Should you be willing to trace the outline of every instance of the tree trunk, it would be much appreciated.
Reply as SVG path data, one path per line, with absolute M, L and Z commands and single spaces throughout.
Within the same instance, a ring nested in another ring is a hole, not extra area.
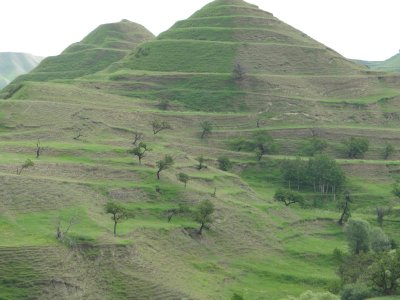
M 339 222 L 338 220 L 338 224 L 342 226 L 344 223 L 344 219 L 345 215 L 347 212 L 348 207 L 348 203 L 346 202 L 341 216 Z
M 114 237 L 116 237 L 116 232 L 117 222 L 114 222 Z
M 162 171 L 157 171 L 157 179 L 160 180 L 160 172 Z
M 204 227 L 204 222 L 202 222 L 200 228 L 198 232 L 199 235 L 202 235 L 202 231 Z

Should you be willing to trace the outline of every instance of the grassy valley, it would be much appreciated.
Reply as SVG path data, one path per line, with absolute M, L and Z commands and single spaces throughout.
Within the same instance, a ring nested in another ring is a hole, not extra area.
M 334 157 L 347 176 L 344 188 L 352 192 L 351 215 L 368 221 L 376 227 L 376 207 L 392 208 L 392 213 L 385 217 L 383 229 L 390 238 L 400 244 L 399 201 L 391 192 L 393 184 L 399 179 L 400 150 L 400 76 L 371 70 L 352 62 L 267 13 L 243 1 L 216 0 L 155 38 L 139 25 L 126 21 L 101 26 L 81 42 L 68 47 L 60 56 L 46 59 L 30 74 L 20 77 L 0 94 L 0 229 L 0 299 L 230 299 L 236 293 L 246 299 L 285 299 L 291 295 L 297 297 L 308 290 L 339 292 L 338 262 L 333 250 L 346 253 L 348 249 L 343 227 L 337 224 L 341 214 L 338 205 L 345 193 L 322 195 L 310 188 L 301 189 L 304 203 L 287 206 L 273 199 L 277 189 L 288 186 L 281 166 L 299 156 L 306 162 L 311 158 L 305 148 L 315 136 L 327 143 L 324 152 Z M 251 141 L 259 134 L 272 137 L 277 148 L 258 160 L 254 150 L 237 147 L 237 140 Z M 200 236 L 197 232 L 200 226 L 192 214 L 204 199 L 214 204 L 213 222 Z M 109 200 L 121 205 L 135 215 L 118 224 L 117 235 L 113 235 L 113 221 L 103 208 Z M 369 149 L 363 157 L 350 158 L 345 154 L 343 141 L 353 137 L 369 139 Z M 141 163 L 132 152 L 134 137 L 139 132 L 149 149 Z M 175 162 L 157 178 L 158 162 L 170 154 Z M 171 128 L 154 134 L 152 126 L 153 121 L 166 122 Z M 233 165 L 227 171 L 221 170 L 218 160 L 227 156 Z M 191 212 L 177 213 L 168 221 L 169 214 L 183 205 Z M 383 152 L 388 142 L 396 149 L 386 159 Z M 177 176 L 180 172 L 190 176 L 186 188 Z M 213 129 L 202 137 L 202 126 L 206 120 Z M 202 155 L 206 167 L 199 169 L 199 159 Z M 57 228 L 64 233 L 64 239 L 57 239 Z M 20 169 L 29 158 L 34 165 Z

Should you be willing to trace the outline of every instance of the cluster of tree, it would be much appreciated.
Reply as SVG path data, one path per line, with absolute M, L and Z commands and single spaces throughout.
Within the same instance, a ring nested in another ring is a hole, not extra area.
M 193 218 L 194 221 L 198 222 L 200 226 L 198 230 L 198 234 L 201 235 L 204 229 L 209 229 L 209 226 L 213 223 L 213 219 L 212 215 L 215 210 L 214 204 L 209 200 L 202 200 L 192 212 L 189 207 L 181 202 L 178 207 L 167 210 L 166 215 L 169 224 L 174 216 L 190 214 Z M 110 201 L 105 204 L 104 209 L 105 213 L 111 214 L 111 218 L 114 224 L 113 231 L 114 236 L 117 236 L 117 225 L 123 221 L 129 218 L 134 218 L 135 216 L 134 212 L 130 209 L 123 205 L 114 201 Z M 60 233 L 60 230 L 56 231 Z M 68 232 L 70 225 L 67 230 Z
M 364 299 L 375 296 L 384 295 L 393 295 L 399 293 L 400 277 L 400 251 L 394 249 L 396 246 L 392 240 L 378 227 L 373 227 L 367 222 L 363 220 L 356 220 L 350 219 L 345 229 L 346 238 L 348 243 L 350 255 L 345 255 L 339 250 L 335 249 L 335 257 L 340 262 L 338 273 L 341 279 L 342 288 L 341 299 Z
M 282 162 L 282 170 L 283 178 L 290 190 L 294 187 L 298 190 L 303 189 L 313 189 L 314 192 L 318 192 L 324 195 L 329 194 L 336 195 L 338 191 L 342 188 L 345 182 L 345 175 L 342 169 L 332 157 L 324 154 L 319 154 L 311 158 L 308 161 L 298 158 L 294 160 L 286 160 Z

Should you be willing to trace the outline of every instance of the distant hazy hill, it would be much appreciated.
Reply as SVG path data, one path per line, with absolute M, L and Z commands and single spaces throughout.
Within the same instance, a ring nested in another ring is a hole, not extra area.
M 140 43 L 153 39 L 154 35 L 141 25 L 123 19 L 121 22 L 101 25 L 93 31 L 81 41 L 73 44 L 63 51 L 60 55 L 46 58 L 32 73 L 19 79 L 24 80 L 43 81 L 57 79 L 71 79 L 94 73 L 107 67 L 112 63 L 121 59 L 136 47 Z
M 43 58 L 29 54 L 23 53 L 6 52 L 2 52 L 0 55 L 0 89 L 7 85 L 10 82 L 18 76 L 30 72 L 34 68 L 41 62 Z
M 353 60 L 356 62 L 362 65 L 364 65 L 371 69 L 379 71 L 394 72 L 400 72 L 400 53 L 399 53 L 384 61 L 373 61 Z

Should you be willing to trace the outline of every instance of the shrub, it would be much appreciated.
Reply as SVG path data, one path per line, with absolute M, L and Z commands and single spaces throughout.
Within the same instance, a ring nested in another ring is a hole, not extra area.
M 358 254 L 362 252 L 368 252 L 370 248 L 370 226 L 368 222 L 363 220 L 358 220 L 350 219 L 345 229 L 346 236 L 350 251 L 353 254 Z
M 341 296 L 341 300 L 364 300 L 373 295 L 369 287 L 364 283 L 356 283 L 354 284 L 350 284 L 345 286 L 342 291 Z
M 383 231 L 381 228 L 372 228 L 370 232 L 370 235 L 371 249 L 376 252 L 386 251 L 391 249 L 391 242 L 389 238 Z
M 224 170 L 222 171 L 227 171 L 231 169 L 232 167 L 232 163 L 228 157 L 223 156 L 218 158 L 219 169 Z
M 369 148 L 369 143 L 368 139 L 364 138 L 360 138 L 352 137 L 342 143 L 345 145 L 345 152 L 348 158 L 362 158 Z

